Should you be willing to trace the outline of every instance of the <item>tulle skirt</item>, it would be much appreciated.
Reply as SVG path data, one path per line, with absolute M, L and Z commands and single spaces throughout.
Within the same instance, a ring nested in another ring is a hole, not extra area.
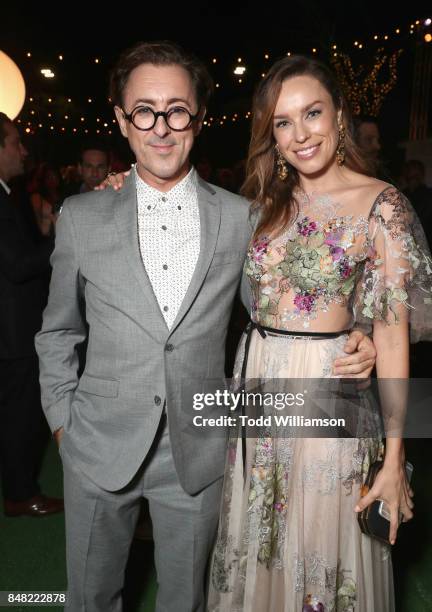
M 389 612 L 394 610 L 393 580 L 390 547 L 361 533 L 354 510 L 370 464 L 382 456 L 383 448 L 380 436 L 357 438 L 315 438 L 258 436 L 246 439 L 246 456 L 244 469 L 241 437 L 232 435 L 229 442 L 219 527 L 211 564 L 208 608 L 209 612 Z M 263 339 L 255 329 L 252 333 L 246 372 L 246 379 L 331 378 L 333 360 L 343 354 L 346 335 L 330 339 L 315 339 L 268 335 Z M 245 335 L 238 350 L 234 375 L 235 382 L 240 376 L 244 357 Z

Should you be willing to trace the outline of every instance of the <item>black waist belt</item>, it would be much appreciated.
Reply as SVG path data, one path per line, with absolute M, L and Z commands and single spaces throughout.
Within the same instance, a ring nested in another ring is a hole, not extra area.
M 256 329 L 264 340 L 268 334 L 283 336 L 289 336 L 301 338 L 307 338 L 319 340 L 336 338 L 342 335 L 350 332 L 350 330 L 344 330 L 336 332 L 315 332 L 291 331 L 283 329 L 278 329 L 262 326 L 254 321 L 250 321 L 245 330 L 246 336 L 245 349 L 241 372 L 241 384 L 244 386 L 245 382 L 249 351 L 253 330 Z M 245 476 L 246 448 L 246 429 L 242 422 L 241 428 L 242 436 L 243 470 Z M 245 413 L 245 409 L 244 402 L 241 402 L 241 411 L 242 417 Z

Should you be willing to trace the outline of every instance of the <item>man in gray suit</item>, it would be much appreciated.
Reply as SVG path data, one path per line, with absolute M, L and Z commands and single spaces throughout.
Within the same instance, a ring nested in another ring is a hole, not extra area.
M 225 458 L 225 438 L 209 435 L 189 436 L 191 415 L 182 403 L 183 383 L 196 380 L 196 392 L 203 391 L 206 379 L 223 377 L 225 339 L 231 310 L 252 229 L 246 200 L 202 181 L 189 163 L 189 152 L 201 128 L 212 83 L 203 64 L 171 43 L 141 43 L 122 55 L 112 73 L 112 96 L 119 125 L 138 161 L 121 191 L 105 190 L 66 199 L 58 222 L 50 296 L 36 344 L 40 360 L 43 407 L 51 428 L 59 442 L 64 469 L 69 609 L 106 612 L 121 610 L 121 594 L 125 568 L 142 497 L 147 497 L 153 526 L 158 583 L 157 610 L 183 612 L 204 610 L 204 574 L 217 523 Z M 84 316 L 89 328 L 85 372 L 77 378 L 77 345 L 86 339 Z M 362 359 L 373 359 L 373 348 L 348 357 L 354 368 L 364 369 L 368 364 L 359 365 Z M 356 347 L 361 334 L 352 341 Z

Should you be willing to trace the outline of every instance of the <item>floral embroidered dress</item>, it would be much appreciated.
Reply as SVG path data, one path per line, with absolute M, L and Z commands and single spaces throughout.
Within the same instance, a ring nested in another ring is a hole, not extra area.
M 244 470 L 241 438 L 232 435 L 229 444 L 219 529 L 211 566 L 208 608 L 210 612 L 388 612 L 394 610 L 391 553 L 389 547 L 361 533 L 354 509 L 370 464 L 382 456 L 383 446 L 378 428 L 368 438 L 307 438 L 262 436 L 247 439 Z M 263 237 L 251 243 L 245 264 L 253 295 L 252 319 L 263 326 L 290 331 L 333 332 L 349 329 L 355 321 L 368 322 L 379 320 L 391 325 L 397 323 L 396 305 L 403 304 L 410 319 L 411 337 L 416 340 L 431 334 L 432 263 L 422 230 L 408 201 L 398 190 L 390 186 L 379 194 L 374 203 L 335 202 L 327 196 L 297 196 L 298 212 L 295 222 L 281 235 L 273 239 Z M 254 329 L 251 337 L 246 373 L 247 379 L 331 378 L 333 360 L 342 354 L 347 335 L 317 340 L 305 336 L 268 334 L 265 339 Z M 245 351 L 245 336 L 238 347 L 233 383 L 239 385 Z

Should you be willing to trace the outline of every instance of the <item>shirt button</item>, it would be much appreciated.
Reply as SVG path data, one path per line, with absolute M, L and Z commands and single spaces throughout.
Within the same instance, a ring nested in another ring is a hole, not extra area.
M 163 266 L 164 271 L 165 270 L 169 269 L 168 268 L 168 267 L 165 263 Z
M 159 406 L 161 403 L 161 397 L 157 395 L 154 396 L 154 401 L 155 405 Z
M 165 350 L 168 352 L 172 352 L 174 350 L 174 346 L 172 344 L 168 344 L 165 346 Z
M 176 207 L 179 209 L 177 210 L 181 210 L 182 207 L 180 205 Z
M 164 306 L 163 309 L 166 313 L 168 310 L 168 306 Z
M 167 200 L 167 198 L 165 197 L 163 197 L 161 198 L 163 202 L 166 202 Z
M 167 230 L 167 226 L 163 225 L 162 226 L 162 230 Z

